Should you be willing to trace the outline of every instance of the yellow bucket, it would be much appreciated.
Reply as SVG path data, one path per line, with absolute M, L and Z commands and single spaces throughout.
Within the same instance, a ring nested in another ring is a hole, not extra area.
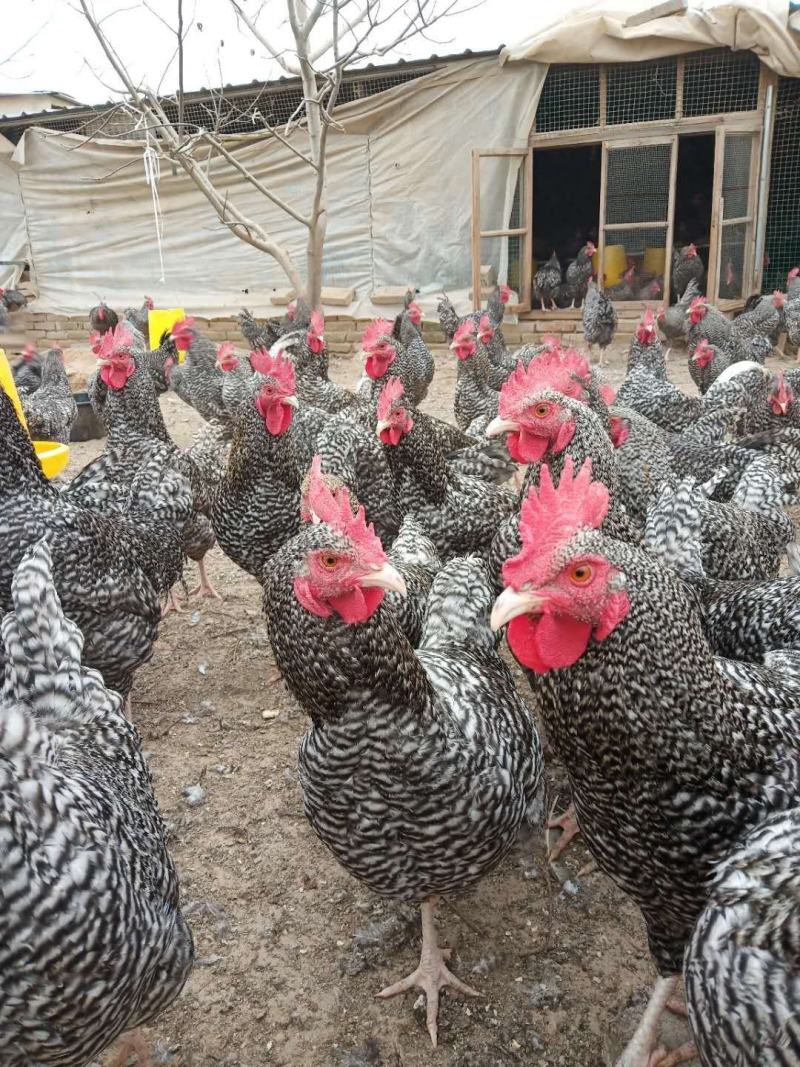
M 665 247 L 646 247 L 644 253 L 642 268 L 645 273 L 652 274 L 657 276 L 665 274 L 666 255 L 666 251 Z
M 52 479 L 62 472 L 68 464 L 70 452 L 68 446 L 55 442 L 32 441 L 32 443 L 46 477 Z M 27 423 L 13 377 L 12 371 L 4 350 L 0 349 L 0 385 L 11 400 L 20 422 L 27 431 Z
M 157 349 L 160 343 L 160 339 L 165 330 L 171 329 L 175 323 L 180 321 L 186 317 L 185 310 L 181 308 L 172 308 L 170 309 L 153 309 L 149 311 L 148 321 L 149 329 L 149 345 L 151 349 Z M 179 362 L 183 362 L 186 354 L 181 351 L 178 355 Z
M 604 287 L 607 288 L 618 284 L 627 269 L 627 258 L 624 246 L 620 244 L 606 246 L 604 252 Z M 593 272 L 598 275 L 599 257 L 597 250 L 592 257 Z

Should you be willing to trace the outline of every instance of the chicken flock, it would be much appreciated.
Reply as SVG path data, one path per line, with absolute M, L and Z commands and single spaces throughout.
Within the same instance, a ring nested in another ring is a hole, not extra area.
M 566 768 L 572 795 L 558 849 L 580 832 L 597 865 L 641 907 L 659 980 L 619 1067 L 666 1066 L 697 1055 L 706 1067 L 800 1063 L 800 873 L 800 549 L 790 511 L 800 487 L 800 369 L 774 374 L 764 362 L 779 334 L 800 335 L 800 271 L 794 270 L 784 292 L 758 297 L 733 321 L 718 311 L 689 276 L 677 305 L 643 315 L 629 349 L 626 378 L 616 393 L 585 354 L 551 336 L 511 353 L 501 331 L 509 290 L 499 286 L 483 310 L 463 317 L 442 297 L 438 318 L 458 367 L 452 424 L 420 411 L 436 370 L 413 292 L 396 318 L 375 320 L 363 331 L 362 376 L 352 392 L 329 378 L 324 317 L 297 301 L 280 321 L 239 316 L 248 350 L 210 343 L 191 317 L 175 324 L 152 351 L 146 343 L 149 301 L 120 315 L 102 304 L 89 313 L 98 365 L 88 393 L 108 436 L 102 453 L 66 484 L 47 481 L 9 399 L 0 391 L 0 596 L 4 681 L 0 706 L 0 1061 L 8 1067 L 36 1064 L 82 1065 L 175 1000 L 192 966 L 192 936 L 180 910 L 178 883 L 130 707 L 135 671 L 153 655 L 163 613 L 175 609 L 187 559 L 198 563 L 200 596 L 218 597 L 203 562 L 214 545 L 260 583 L 270 643 L 283 680 L 310 720 L 298 754 L 305 811 L 312 828 L 345 869 L 379 895 L 421 906 L 422 944 L 419 967 L 378 995 L 425 991 L 429 1034 L 436 1045 L 439 992 L 477 993 L 450 970 L 433 922 L 437 899 L 474 885 L 507 854 L 524 823 L 541 823 L 544 756 L 549 747 Z M 27 352 L 15 372 L 34 437 L 67 441 L 75 412 L 60 351 Z M 607 348 L 617 326 L 613 303 L 593 285 L 588 250 L 572 277 L 588 343 Z M 658 1019 L 682 973 L 695 1045 L 669 1053 L 656 1047 Z M 207 423 L 187 450 L 173 443 L 158 401 L 167 389 L 194 408 Z M 671 345 L 684 344 L 698 396 L 672 384 L 660 329 Z M 528 679 L 523 700 L 503 654 L 502 636 Z

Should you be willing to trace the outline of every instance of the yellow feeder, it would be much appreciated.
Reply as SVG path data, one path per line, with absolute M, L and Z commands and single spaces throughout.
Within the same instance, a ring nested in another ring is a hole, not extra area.
M 148 319 L 149 331 L 149 344 L 151 349 L 157 349 L 160 344 L 160 340 L 165 330 L 171 329 L 176 323 L 186 318 L 185 310 L 181 308 L 173 308 L 169 309 L 153 309 L 149 311 Z M 183 363 L 185 356 L 185 352 L 178 352 L 178 363 Z
M 616 244 L 614 245 L 606 245 L 604 253 L 604 287 L 607 288 L 618 284 L 627 269 L 627 258 L 624 245 Z M 597 250 L 592 257 L 593 273 L 598 274 L 599 254 Z
M 33 446 L 46 478 L 52 479 L 62 472 L 68 464 L 70 452 L 68 446 L 55 442 L 32 441 Z M 27 431 L 27 423 L 13 377 L 12 371 L 4 350 L 0 349 L 0 385 L 11 400 L 20 422 Z
M 642 268 L 646 274 L 661 275 L 665 274 L 666 254 L 666 247 L 646 247 L 644 253 Z

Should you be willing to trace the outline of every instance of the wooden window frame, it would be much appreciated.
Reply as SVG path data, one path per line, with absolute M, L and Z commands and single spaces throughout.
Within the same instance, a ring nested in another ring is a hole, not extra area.
M 522 236 L 522 253 L 519 300 L 517 304 L 509 304 L 506 309 L 511 313 L 522 314 L 531 313 L 532 268 L 533 245 L 532 234 L 533 191 L 532 186 L 532 148 L 515 148 L 477 149 L 472 151 L 472 237 L 471 242 L 472 264 L 472 297 L 474 311 L 482 307 L 480 270 L 481 264 L 481 239 L 486 238 L 511 237 Z M 504 158 L 519 157 L 523 178 L 523 197 L 521 205 L 522 226 L 482 231 L 480 224 L 480 163 L 483 158 Z

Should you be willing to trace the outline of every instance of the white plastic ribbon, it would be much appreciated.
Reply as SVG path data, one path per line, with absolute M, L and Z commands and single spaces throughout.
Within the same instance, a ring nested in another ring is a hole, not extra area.
M 165 276 L 162 244 L 164 228 L 163 215 L 161 211 L 158 190 L 158 183 L 160 179 L 160 164 L 158 152 L 149 143 L 145 148 L 143 158 L 144 168 L 146 181 L 151 191 L 160 267 L 160 282 L 165 283 Z

